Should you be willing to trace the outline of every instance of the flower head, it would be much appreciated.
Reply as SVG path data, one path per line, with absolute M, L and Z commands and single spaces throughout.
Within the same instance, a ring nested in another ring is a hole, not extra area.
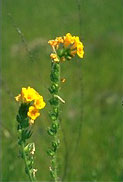
M 42 96 L 37 96 L 37 97 L 34 102 L 34 106 L 38 109 L 43 109 L 45 107 L 46 103 L 44 101 Z
M 81 58 L 83 58 L 84 53 L 83 49 L 83 45 L 80 41 L 80 43 L 78 43 L 77 48 L 77 55 Z
M 43 96 L 39 95 L 39 93 L 34 89 L 30 87 L 24 88 L 24 86 L 21 90 L 21 92 L 17 97 L 16 95 L 15 100 L 18 102 L 22 102 L 20 103 L 26 104 L 27 112 L 27 117 L 31 118 L 30 119 L 29 121 L 30 125 L 33 124 L 35 119 L 40 115 L 39 110 L 39 109 L 43 109 L 44 108 L 46 104 L 43 99 Z
M 56 37 L 56 39 L 54 40 L 50 40 L 47 42 L 51 45 L 53 49 L 53 53 L 50 54 L 50 58 L 55 62 L 63 61 L 67 60 L 71 60 L 71 58 L 75 56 L 76 55 L 77 55 L 81 58 L 83 58 L 84 52 L 83 47 L 84 49 L 84 47 L 78 36 L 73 36 L 69 33 L 68 32 L 65 36 L 61 37 Z
M 37 93 L 34 89 L 30 87 L 26 88 L 23 87 L 21 90 L 21 94 L 20 94 L 17 96 L 15 98 L 17 102 L 22 101 L 20 102 L 28 103 L 34 100 Z
M 69 33 L 67 33 L 64 37 L 64 47 L 68 47 L 69 45 L 74 43 L 74 37 L 71 37 L 73 36 Z
M 32 106 L 31 107 L 30 105 L 29 110 L 27 114 L 32 120 L 34 120 L 40 115 L 39 111 L 36 107 Z
M 24 95 L 23 96 L 26 102 L 30 102 L 34 100 L 36 95 L 36 91 L 32 88 L 28 87 L 26 90 L 25 92 L 24 90 Z
M 49 40 L 48 43 L 49 44 L 53 47 L 58 48 L 59 43 L 58 42 L 57 40 Z
M 62 37 L 56 37 L 55 41 L 57 41 L 57 43 L 63 43 L 64 41 Z

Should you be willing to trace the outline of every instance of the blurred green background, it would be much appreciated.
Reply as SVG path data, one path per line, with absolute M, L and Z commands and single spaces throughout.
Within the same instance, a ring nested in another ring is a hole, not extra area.
M 37 177 L 38 181 L 50 181 L 49 170 L 49 158 L 45 152 L 50 144 L 50 138 L 47 134 L 46 130 L 50 124 L 50 120 L 48 116 L 48 111 L 50 108 L 48 101 L 50 97 L 48 90 L 50 83 L 49 75 L 50 75 L 50 60 L 49 56 L 51 49 L 47 42 L 49 39 L 53 39 L 57 36 L 62 36 L 69 32 L 73 35 L 80 35 L 85 47 L 85 55 L 83 60 L 76 58 L 69 62 L 61 63 L 61 77 L 66 78 L 66 82 L 62 84 L 61 97 L 66 100 L 66 104 L 61 106 L 61 115 L 62 119 L 60 132 L 61 144 L 58 155 L 59 165 L 59 174 L 63 182 L 64 181 L 123 181 L 123 160 L 122 151 L 123 137 L 122 133 L 123 129 L 121 107 L 121 98 L 122 90 L 121 86 L 122 78 L 121 67 L 122 69 L 121 58 L 121 43 L 122 45 L 121 37 L 122 29 L 121 24 L 122 10 L 121 1 L 107 0 L 64 0 L 60 1 L 56 0 L 28 0 L 30 1 L 22 0 L 4 0 L 2 3 L 2 112 L 2 127 L 1 131 L 2 137 L 2 148 L 1 152 L 2 164 L 2 172 L 1 181 L 28 181 L 28 177 L 24 174 L 24 163 L 18 156 L 17 133 L 17 127 L 16 116 L 18 109 L 18 103 L 15 102 L 14 98 L 20 91 L 21 87 L 25 87 L 30 86 L 35 88 L 44 98 L 47 103 L 47 107 L 41 112 L 41 116 L 36 121 L 33 130 L 33 135 L 30 140 L 35 142 L 36 146 L 35 161 L 35 168 L 38 168 Z M 16 30 L 18 26 L 26 38 L 26 43 L 23 42 L 22 38 Z M 13 17 L 8 16 L 9 13 Z

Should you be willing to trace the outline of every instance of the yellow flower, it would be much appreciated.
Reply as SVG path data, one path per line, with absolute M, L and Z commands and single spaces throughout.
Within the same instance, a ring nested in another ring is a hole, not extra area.
M 21 92 L 22 93 L 15 97 L 15 99 L 18 103 L 19 101 L 26 102 L 25 98 L 24 97 L 27 91 L 27 89 L 26 88 L 22 88 Z
M 27 114 L 27 115 L 30 119 L 29 121 L 30 125 L 34 124 L 34 120 L 40 115 L 39 110 L 39 109 L 43 109 L 45 107 L 46 103 L 44 101 L 42 96 L 40 95 L 39 94 L 37 91 L 30 87 L 26 88 L 23 87 L 21 90 L 21 94 L 19 94 L 19 95 L 15 97 L 16 101 L 21 101 L 22 103 L 26 103 L 28 108 L 28 102 L 30 106 L 28 111 Z
M 69 33 L 62 37 L 64 38 L 60 37 L 56 37 L 56 39 L 55 40 L 51 40 L 48 42 L 52 47 L 54 52 L 55 52 L 55 49 L 60 49 L 59 45 L 61 44 L 62 45 L 61 47 L 61 51 L 57 51 L 58 55 L 58 56 L 54 53 L 53 52 L 50 56 L 50 58 L 54 60 L 56 62 L 62 61 L 69 60 L 77 54 L 80 58 L 83 58 L 84 52 L 83 47 L 84 49 L 84 47 L 78 36 L 73 36 Z
M 36 98 L 34 102 L 34 106 L 38 109 L 43 109 L 44 108 L 46 104 L 43 100 L 43 98 L 44 97 L 40 96 Z
M 80 42 L 80 40 L 78 36 L 73 36 L 74 41 L 72 47 L 71 45 L 70 49 L 75 49 Z
M 48 43 L 49 44 L 52 46 L 53 46 L 57 48 L 58 48 L 58 46 L 59 44 L 57 40 L 49 40 Z
M 43 97 L 39 95 L 39 93 L 34 89 L 30 87 L 26 88 L 23 87 L 21 90 L 21 94 L 19 94 L 19 95 L 15 97 L 15 99 L 18 103 L 18 101 L 23 101 L 21 102 L 27 103 L 37 100 L 37 98 L 42 98 L 43 100 Z
M 32 106 L 31 107 L 30 105 L 29 110 L 27 114 L 32 120 L 34 120 L 41 114 L 37 111 L 39 111 L 36 107 Z
M 59 62 L 59 60 L 56 54 L 55 53 L 51 53 L 50 56 L 50 58 L 54 60 L 55 62 Z
M 74 42 L 79 43 L 80 41 L 79 37 L 77 36 L 73 36 L 74 40 Z
M 83 49 L 84 47 L 82 43 L 81 41 L 80 43 L 79 37 L 75 36 L 77 37 L 74 37 L 74 44 L 70 47 L 71 51 L 71 55 L 74 56 L 75 56 L 76 53 L 80 58 L 83 58 L 84 53 Z
M 54 53 L 51 53 L 50 56 L 51 59 L 56 59 L 57 57 L 58 56 Z
M 32 88 L 28 87 L 27 89 L 23 88 L 22 89 L 22 94 L 25 102 L 30 102 L 34 100 L 36 95 L 36 91 Z
M 72 45 L 74 41 L 74 39 L 70 33 L 67 33 L 65 37 L 64 35 L 64 47 L 68 47 L 71 43 Z
M 24 96 L 26 92 L 26 88 L 22 88 L 21 93 L 20 95 L 19 93 L 19 95 L 15 97 L 15 99 L 18 103 L 20 101 L 25 102 L 25 100 Z
M 83 44 L 80 42 L 77 46 L 77 55 L 81 58 L 83 58 L 84 52 L 83 48 Z
M 59 43 L 63 43 L 64 41 L 62 37 L 56 37 L 55 41 L 57 41 Z

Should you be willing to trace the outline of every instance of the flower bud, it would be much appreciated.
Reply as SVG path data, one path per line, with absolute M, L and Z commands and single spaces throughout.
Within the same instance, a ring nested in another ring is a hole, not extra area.
M 72 59 L 72 57 L 68 56 L 66 56 L 66 58 L 68 61 Z
M 58 88 L 59 88 L 58 84 L 53 83 L 49 89 L 50 93 L 52 94 L 53 93 L 57 93 L 58 92 Z
M 56 107 L 52 109 L 54 110 L 53 111 L 56 115 L 57 116 L 58 115 L 58 111 L 59 111 L 57 107 Z
M 52 142 L 53 151 L 55 152 L 57 150 L 58 144 L 57 142 Z
M 37 169 L 33 169 L 33 173 L 32 171 L 33 176 L 34 178 L 37 171 Z
M 56 130 L 59 128 L 59 124 L 57 123 L 53 123 L 52 126 L 53 129 Z
M 56 82 L 60 81 L 59 80 L 59 76 L 58 72 L 52 72 L 50 76 L 51 81 Z
M 54 98 L 54 97 L 49 100 L 49 101 L 51 105 L 57 106 L 59 104 L 58 99 L 59 98 Z
M 47 131 L 50 136 L 54 136 L 55 133 L 53 133 L 55 132 L 50 129 L 47 130 L 49 131 Z
M 35 144 L 33 143 L 29 143 L 26 147 L 25 145 L 24 151 L 33 155 L 34 155 L 35 149 Z
M 54 150 L 53 152 L 50 148 L 47 152 L 49 156 L 54 156 Z
M 58 49 L 57 52 L 58 56 L 61 57 L 64 55 L 65 49 Z
M 55 114 L 54 113 L 50 113 L 49 115 L 52 121 L 55 121 L 57 118 Z

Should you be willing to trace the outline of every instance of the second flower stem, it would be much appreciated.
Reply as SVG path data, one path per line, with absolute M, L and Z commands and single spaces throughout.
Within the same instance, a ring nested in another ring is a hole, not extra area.
M 52 176 L 53 177 L 55 182 L 58 182 L 58 176 L 57 171 L 58 173 L 57 167 L 58 169 L 57 158 L 57 151 L 59 144 L 58 134 L 59 124 L 59 96 L 60 80 L 60 63 L 58 62 L 52 62 L 51 65 L 51 73 L 50 77 L 51 81 L 51 86 L 49 90 L 52 96 L 51 100 L 50 98 L 50 103 L 52 107 L 52 109 L 49 114 L 52 122 L 52 124 L 48 131 L 49 133 L 53 138 L 52 143 L 52 147 L 49 151 L 49 155 L 51 156 L 51 163 L 50 172 Z
M 33 182 L 34 181 L 29 169 L 27 162 L 27 159 L 24 149 L 25 146 L 23 141 L 21 145 L 22 149 L 23 157 L 25 163 L 25 167 L 27 171 L 27 173 L 31 182 Z

